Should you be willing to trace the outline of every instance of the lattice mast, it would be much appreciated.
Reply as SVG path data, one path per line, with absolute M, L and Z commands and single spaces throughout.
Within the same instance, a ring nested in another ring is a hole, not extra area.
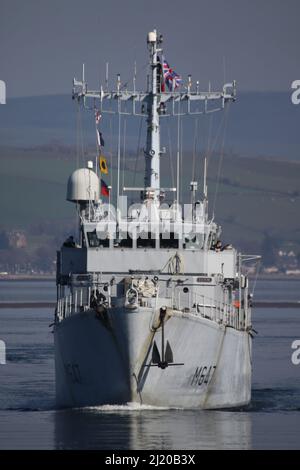
M 145 158 L 145 176 L 143 188 L 122 188 L 126 190 L 143 190 L 146 198 L 150 197 L 158 200 L 161 191 L 173 191 L 177 189 L 177 200 L 178 198 L 178 188 L 161 188 L 160 183 L 160 156 L 162 152 L 160 145 L 160 119 L 165 117 L 206 114 L 222 110 L 227 102 L 236 100 L 236 82 L 225 83 L 221 91 L 212 91 L 200 92 L 198 80 L 194 90 L 192 90 L 192 82 L 190 74 L 186 85 L 182 85 L 179 91 L 161 91 L 161 84 L 158 80 L 158 67 L 163 67 L 157 55 L 162 53 L 162 35 L 158 36 L 157 31 L 153 30 L 147 34 L 147 43 L 149 51 L 149 66 L 150 72 L 147 92 L 135 91 L 135 76 L 133 80 L 134 86 L 132 92 L 121 86 L 121 75 L 117 75 L 116 89 L 112 91 L 107 90 L 108 79 L 106 70 L 106 85 L 105 90 L 101 85 L 100 90 L 89 90 L 85 79 L 83 67 L 83 76 L 81 81 L 73 79 L 73 98 L 83 102 L 85 107 L 89 108 L 86 100 L 90 98 L 100 100 L 100 112 L 104 113 L 124 115 L 143 116 L 147 118 L 147 131 L 146 146 L 144 150 Z M 115 108 L 105 108 L 105 103 L 114 101 L 116 104 Z M 220 102 L 217 108 L 210 107 L 209 103 L 214 101 Z M 199 111 L 199 104 L 203 106 Z M 206 188 L 206 181 L 203 186 Z

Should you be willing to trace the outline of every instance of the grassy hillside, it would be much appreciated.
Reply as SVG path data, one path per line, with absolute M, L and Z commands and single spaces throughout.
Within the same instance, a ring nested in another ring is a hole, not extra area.
M 300 200 L 300 164 L 298 163 L 276 161 L 271 159 L 264 159 L 260 158 L 250 159 L 226 157 L 223 164 L 223 168 L 215 212 L 217 217 L 223 224 L 224 234 L 237 242 L 242 239 L 260 243 L 265 235 L 286 242 L 291 241 L 299 246 L 300 238 L 300 208 L 299 204 Z M 211 178 L 215 173 L 216 161 L 209 172 Z M 214 193 L 216 185 L 212 184 L 211 193 Z
M 233 156 L 224 156 L 215 208 L 215 219 L 223 225 L 223 239 L 236 244 L 244 249 L 258 249 L 266 235 L 285 243 L 290 242 L 300 251 L 300 196 L 300 163 L 274 160 L 265 158 L 241 158 Z M 74 222 L 74 206 L 65 201 L 67 179 L 70 173 L 76 166 L 76 157 L 61 150 L 56 151 L 36 149 L 23 151 L 10 148 L 0 150 L 0 198 L 1 228 L 29 228 L 33 225 L 44 221 L 49 223 L 49 235 L 57 236 L 59 226 L 69 221 Z M 211 211 L 214 203 L 219 161 L 215 156 L 210 159 L 208 174 L 210 207 Z M 188 192 L 189 184 L 192 178 L 191 163 L 191 154 L 184 155 L 182 186 L 184 188 L 185 200 L 189 200 Z M 166 157 L 162 162 L 162 178 L 166 184 L 175 184 L 171 180 L 170 162 Z M 124 179 L 125 184 L 133 185 L 134 156 L 128 160 L 127 170 Z M 195 175 L 202 188 L 202 159 L 197 160 Z M 138 167 L 140 171 L 136 179 L 136 184 L 140 185 L 143 179 L 142 168 L 142 158 Z M 35 245 L 40 240 L 33 238 Z M 115 169 L 112 177 L 116 181 Z
M 66 182 L 68 175 L 74 166 L 71 161 L 59 160 L 55 154 L 51 155 L 40 152 L 31 152 L 15 151 L 10 149 L 2 151 L 0 159 L 0 185 L 1 189 L 0 208 L 2 216 L 2 225 L 21 227 L 27 226 L 41 219 L 59 219 L 71 216 L 70 209 L 65 201 Z
M 296 162 L 281 161 L 264 158 L 244 158 L 226 155 L 223 160 L 219 181 L 217 184 L 219 165 L 219 159 L 216 155 L 210 159 L 208 171 L 209 205 L 211 215 L 214 208 L 215 220 L 223 225 L 223 237 L 228 242 L 232 242 L 244 249 L 258 249 L 266 236 L 270 237 L 279 242 L 285 244 L 289 242 L 300 252 L 300 164 Z M 190 159 L 185 157 L 183 164 L 184 173 L 183 186 L 187 189 L 192 178 Z M 202 162 L 200 158 L 196 167 L 196 174 L 202 188 Z M 164 174 L 169 176 L 170 172 L 165 164 Z M 188 192 L 185 190 L 185 200 L 188 200 Z

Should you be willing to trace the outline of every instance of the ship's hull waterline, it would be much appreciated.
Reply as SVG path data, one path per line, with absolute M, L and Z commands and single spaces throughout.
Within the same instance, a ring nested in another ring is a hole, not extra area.
M 141 307 L 135 310 L 122 308 L 109 308 L 107 315 L 98 315 L 92 309 L 66 318 L 55 326 L 54 335 L 55 343 L 56 387 L 57 406 L 64 407 L 94 406 L 108 404 L 125 404 L 129 402 L 137 402 L 153 406 L 208 409 L 240 407 L 249 403 L 251 396 L 251 337 L 248 332 L 226 327 L 203 317 L 177 311 L 173 312 L 164 323 L 164 340 L 162 345 L 162 329 L 152 309 Z M 164 369 L 152 364 L 154 341 L 160 356 L 168 341 L 173 357 L 173 363 L 179 365 L 169 365 Z

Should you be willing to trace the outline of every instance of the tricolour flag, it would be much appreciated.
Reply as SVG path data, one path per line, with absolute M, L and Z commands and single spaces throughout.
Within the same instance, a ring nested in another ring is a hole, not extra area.
M 103 179 L 101 179 L 101 195 L 108 197 L 109 195 L 109 189 L 107 185 Z

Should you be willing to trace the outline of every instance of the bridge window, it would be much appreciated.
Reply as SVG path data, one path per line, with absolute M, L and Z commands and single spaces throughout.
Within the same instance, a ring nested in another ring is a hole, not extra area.
M 179 247 L 179 239 L 177 238 L 175 238 L 175 233 L 173 232 L 170 233 L 160 234 L 160 248 L 175 248 L 175 249 Z M 163 237 L 164 234 L 164 239 Z
M 156 240 L 155 238 L 151 238 L 151 232 L 146 233 L 142 234 L 137 238 L 137 248 L 155 248 L 156 244 Z
M 96 231 L 97 230 L 95 230 L 91 232 L 87 232 L 87 235 L 89 247 L 96 247 L 109 248 L 109 242 L 110 242 L 109 238 L 98 238 Z
M 122 248 L 132 248 L 133 244 L 133 240 L 132 239 L 128 233 L 124 233 L 120 234 L 120 239 L 118 240 L 116 240 L 116 244 L 113 246 L 116 246 Z

